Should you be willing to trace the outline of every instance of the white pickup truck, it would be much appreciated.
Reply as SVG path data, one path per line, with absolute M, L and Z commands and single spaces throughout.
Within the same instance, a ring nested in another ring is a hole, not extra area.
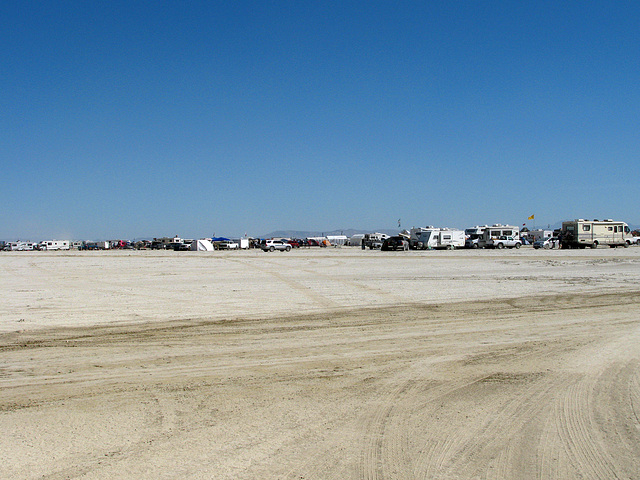
M 520 248 L 522 244 L 520 240 L 510 236 L 502 236 L 490 240 L 486 243 L 486 247 L 491 248 L 495 248 L 499 249 L 506 248 L 516 248 L 516 249 Z

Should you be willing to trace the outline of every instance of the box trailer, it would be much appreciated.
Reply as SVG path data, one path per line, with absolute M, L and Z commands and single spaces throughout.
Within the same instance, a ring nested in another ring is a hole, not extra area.
M 576 219 L 576 220 L 563 222 L 560 237 L 561 248 L 584 248 L 588 246 L 592 248 L 596 248 L 600 245 L 607 245 L 613 248 L 619 246 L 627 247 L 633 243 L 633 238 L 629 226 L 624 222 L 608 219 L 600 221 L 601 220 Z

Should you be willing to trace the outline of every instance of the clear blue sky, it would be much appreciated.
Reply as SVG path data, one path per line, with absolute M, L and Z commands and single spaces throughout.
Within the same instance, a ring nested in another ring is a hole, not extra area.
M 525 223 L 532 213 L 538 226 L 575 218 L 615 218 L 639 225 L 640 137 L 640 2 L 475 1 L 408 2 L 340 1 L 180 2 L 12 1 L 0 5 L 0 192 L 0 239 L 127 238 L 180 234 L 184 237 L 261 234 L 278 229 L 318 230 L 395 228 L 400 217 L 403 228 L 429 224 L 462 228 L 483 223 Z

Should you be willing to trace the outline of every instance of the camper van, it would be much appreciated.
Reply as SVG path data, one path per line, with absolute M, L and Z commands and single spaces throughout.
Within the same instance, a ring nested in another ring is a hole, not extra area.
M 450 249 L 461 248 L 465 246 L 465 232 L 457 229 L 443 228 L 436 228 L 431 225 L 426 227 L 415 227 L 410 230 L 409 241 L 411 248 L 416 249 Z
M 600 221 L 598 220 L 575 219 L 577 220 L 563 222 L 560 236 L 561 248 L 584 248 L 588 246 L 592 248 L 596 248 L 600 245 L 607 245 L 613 248 L 617 246 L 629 246 L 633 241 L 629 226 L 624 222 L 608 219 Z
M 519 227 L 515 226 L 498 224 L 494 224 L 493 226 L 487 227 L 478 240 L 478 248 L 519 248 L 522 244 Z
M 51 240 L 53 241 L 45 241 L 41 242 L 38 246 L 39 250 L 70 250 L 70 241 L 67 240 L 63 241 Z

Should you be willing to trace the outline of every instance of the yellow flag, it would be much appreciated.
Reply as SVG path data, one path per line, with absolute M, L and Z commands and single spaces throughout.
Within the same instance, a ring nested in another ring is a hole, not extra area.
M 533 220 L 534 219 L 534 215 L 532 215 L 528 217 L 528 220 Z

